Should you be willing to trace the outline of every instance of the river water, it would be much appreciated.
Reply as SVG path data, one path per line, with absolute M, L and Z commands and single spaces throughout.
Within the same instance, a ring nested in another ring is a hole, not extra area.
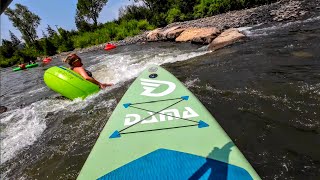
M 1 146 L 1 179 L 75 179 L 107 120 L 125 92 L 136 77 L 150 64 L 160 65 L 172 73 L 192 91 L 213 115 L 263 179 L 320 179 L 320 39 L 320 17 L 271 27 L 260 26 L 240 29 L 249 37 L 233 45 L 215 52 L 209 52 L 205 46 L 186 43 L 182 44 L 167 42 L 151 43 L 123 46 L 109 52 L 99 51 L 79 54 L 82 58 L 86 67 L 91 71 L 96 79 L 105 82 L 111 82 L 116 85 L 84 100 L 69 101 L 46 87 L 43 81 L 43 72 L 53 65 L 63 65 L 59 58 L 53 60 L 48 66 L 34 68 L 27 71 L 12 72 L 11 68 L 1 69 L 1 106 L 7 107 L 8 111 L 0 114 Z

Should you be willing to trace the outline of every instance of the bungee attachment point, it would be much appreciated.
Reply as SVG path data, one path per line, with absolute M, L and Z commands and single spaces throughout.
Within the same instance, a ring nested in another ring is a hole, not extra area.
M 110 139 L 115 138 L 120 138 L 121 136 L 119 132 L 120 131 L 115 130 L 117 131 L 114 131 L 112 135 L 109 137 Z
M 208 124 L 201 120 L 198 122 L 198 128 L 204 128 L 210 126 Z
M 131 103 L 130 103 L 123 104 L 124 107 L 127 108 L 131 105 Z
M 189 96 L 182 96 L 181 99 L 186 100 L 190 99 L 189 98 Z

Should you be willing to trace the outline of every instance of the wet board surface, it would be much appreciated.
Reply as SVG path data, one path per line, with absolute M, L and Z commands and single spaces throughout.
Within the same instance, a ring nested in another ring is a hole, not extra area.
M 182 179 L 261 179 L 252 167 L 213 117 L 195 96 L 176 78 L 166 70 L 158 66 L 150 66 L 136 79 L 127 91 L 117 106 L 100 135 L 77 179 Z

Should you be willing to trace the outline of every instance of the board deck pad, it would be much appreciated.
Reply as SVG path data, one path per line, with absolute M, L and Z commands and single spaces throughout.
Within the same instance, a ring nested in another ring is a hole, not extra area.
M 174 179 L 261 179 L 235 145 L 213 117 L 195 96 L 175 77 L 164 69 L 158 66 L 150 66 L 137 78 L 129 88 L 115 109 L 101 133 L 84 165 L 77 179 Z

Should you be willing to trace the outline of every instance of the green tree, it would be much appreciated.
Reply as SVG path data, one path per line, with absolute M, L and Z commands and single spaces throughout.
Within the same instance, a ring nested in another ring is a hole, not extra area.
M 36 41 L 37 37 L 36 29 L 40 23 L 40 17 L 30 11 L 29 11 L 27 7 L 20 4 L 16 4 L 16 9 L 12 9 L 8 8 L 5 12 L 5 13 L 9 18 L 9 19 L 13 24 L 14 28 L 15 27 L 21 32 L 22 36 L 22 37 L 28 46 L 29 45 Z
M 147 6 L 151 11 L 156 11 L 160 8 L 158 7 L 165 5 L 167 2 L 167 0 L 163 1 L 159 0 L 132 0 L 135 2 L 143 2 L 143 4 Z
M 99 16 L 99 14 L 104 6 L 105 6 L 108 1 L 109 0 L 78 0 L 77 7 L 77 12 L 79 16 L 87 18 L 88 20 L 92 20 L 95 27 L 97 26 L 97 20 Z
M 52 55 L 56 54 L 57 49 L 51 41 L 47 38 L 45 38 L 43 42 L 43 46 L 44 54 L 47 55 L 51 56 Z
M 199 0 L 133 0 L 135 3 L 139 2 L 143 4 L 142 6 L 140 5 L 136 6 L 136 5 L 127 6 L 125 9 L 121 9 L 120 14 L 120 18 L 126 18 L 134 15 L 134 18 L 139 20 L 142 19 L 140 14 L 145 14 L 149 15 L 147 19 L 153 24 L 157 26 L 164 26 L 168 24 L 176 21 L 187 20 L 193 19 L 193 9 Z M 145 9 L 148 9 L 149 13 L 144 13 Z
M 54 36 L 56 33 L 57 32 L 53 29 L 52 29 L 50 25 L 49 26 L 48 24 L 46 29 L 48 33 L 49 38 L 55 37 Z
M 42 29 L 42 34 L 43 38 L 46 38 L 47 40 L 47 36 L 43 30 Z
M 21 60 L 17 58 L 12 58 L 17 51 L 18 51 L 16 46 L 14 46 L 12 42 L 8 40 L 3 39 L 2 41 L 2 45 L 0 47 L 0 67 L 6 67 L 11 66 L 17 63 L 17 62 Z
M 13 45 L 14 46 L 18 46 L 21 42 L 9 29 L 10 38 Z
M 58 47 L 58 51 L 61 52 L 70 51 L 74 49 L 73 44 L 73 43 L 70 36 L 71 36 L 71 33 L 69 31 L 65 30 L 64 29 L 60 27 L 59 29 L 58 27 L 58 31 L 60 35 L 59 40 L 60 43 Z
M 129 21 L 133 19 L 139 20 L 146 19 L 150 19 L 154 14 L 145 6 L 127 5 L 129 6 L 121 7 L 119 10 L 119 20 L 124 20 Z
M 79 9 L 78 11 L 77 9 L 75 18 L 75 22 L 77 29 L 81 32 L 86 32 L 91 30 L 92 29 L 90 24 L 85 20 L 84 16 L 79 13 Z

